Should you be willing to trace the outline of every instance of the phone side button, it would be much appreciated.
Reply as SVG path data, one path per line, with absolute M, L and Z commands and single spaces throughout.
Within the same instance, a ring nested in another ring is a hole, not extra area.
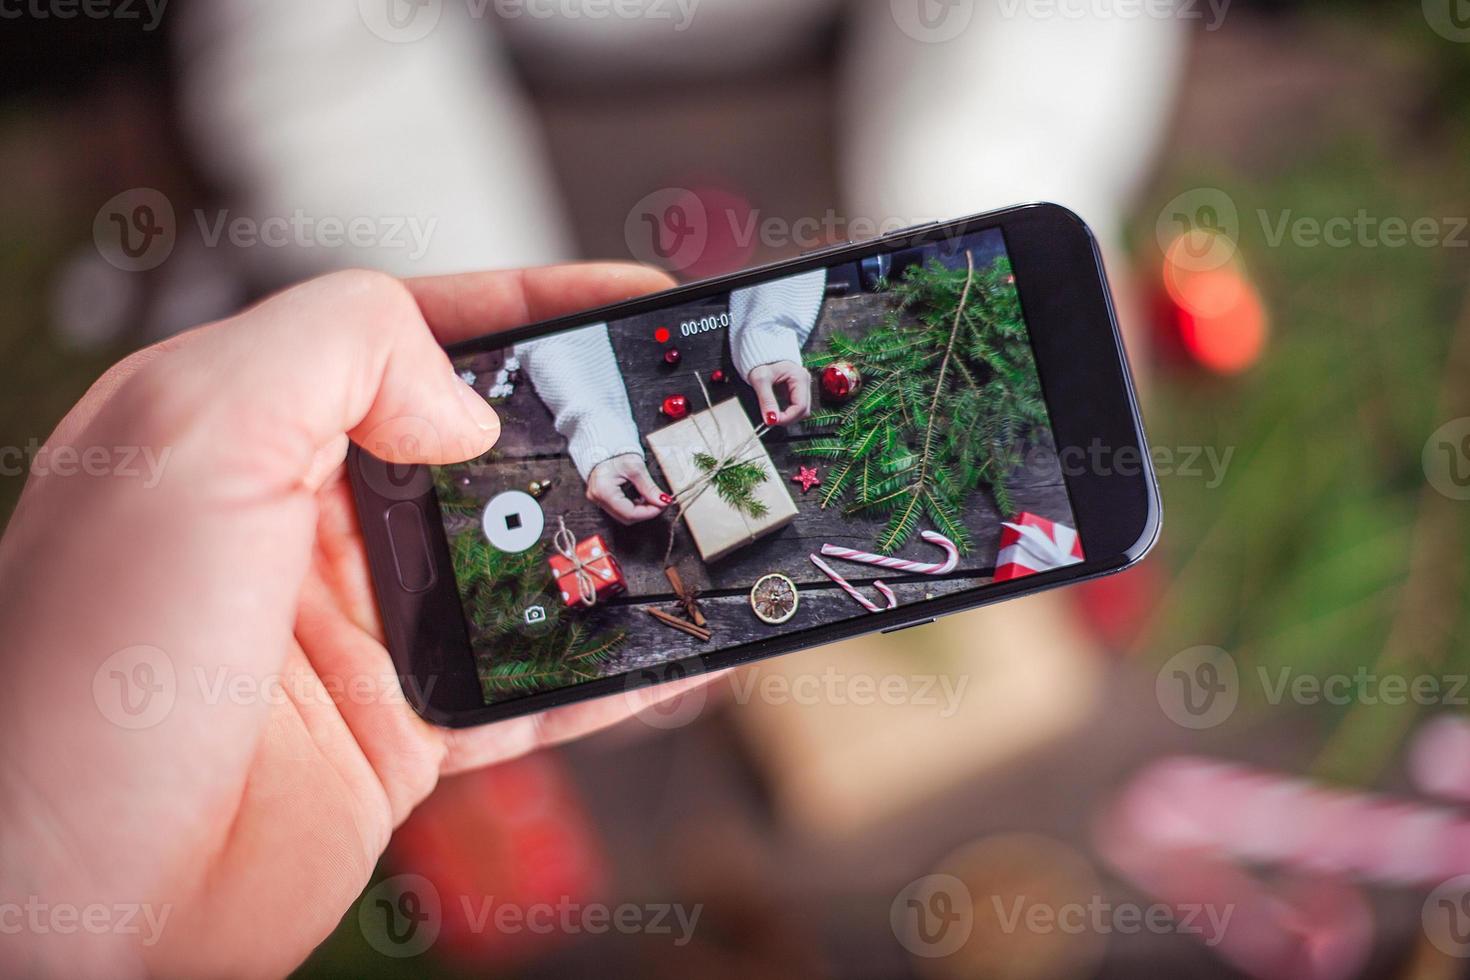
M 384 514 L 390 546 L 400 586 L 407 592 L 420 593 L 434 585 L 435 575 L 423 513 L 415 502 L 401 501 L 390 506 Z
M 927 619 L 904 625 L 888 628 L 880 632 L 884 635 L 931 624 L 936 620 L 932 618 Z

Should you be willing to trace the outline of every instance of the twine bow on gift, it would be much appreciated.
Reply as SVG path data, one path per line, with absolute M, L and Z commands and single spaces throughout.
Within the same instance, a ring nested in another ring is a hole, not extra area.
M 715 427 L 717 445 L 712 444 L 704 430 L 696 422 L 694 428 L 710 452 L 696 455 L 695 462 L 702 472 L 694 481 L 672 496 L 678 508 L 670 528 L 670 536 L 665 558 L 666 567 L 672 554 L 677 528 L 690 506 L 712 487 L 721 493 L 721 481 L 728 478 L 738 467 L 753 466 L 761 469 L 760 479 L 752 480 L 752 484 L 764 483 L 768 477 L 762 464 L 755 458 L 745 458 L 748 451 L 771 429 L 764 423 L 754 428 L 751 435 L 732 448 L 726 447 L 726 438 L 710 395 L 702 377 L 696 374 L 695 378 Z M 727 503 L 744 519 L 746 515 L 761 517 L 768 511 L 763 503 L 755 499 L 743 504 L 726 496 Z M 745 522 L 750 541 L 757 537 Z
M 1031 568 L 1042 570 L 1056 568 L 1075 563 L 1079 560 L 1072 552 L 1070 543 L 1064 547 L 1060 542 L 1037 527 L 1017 523 L 1003 522 L 1002 526 L 1016 532 L 1020 539 L 1016 543 L 1025 559 L 1022 563 Z
M 572 565 L 571 572 L 575 575 L 580 600 L 587 608 L 596 605 L 596 585 L 588 569 L 592 561 L 600 559 L 603 555 L 594 555 L 591 560 L 583 560 L 576 551 L 576 538 L 566 526 L 564 518 L 558 517 L 558 530 L 553 534 L 552 543 L 558 554 Z

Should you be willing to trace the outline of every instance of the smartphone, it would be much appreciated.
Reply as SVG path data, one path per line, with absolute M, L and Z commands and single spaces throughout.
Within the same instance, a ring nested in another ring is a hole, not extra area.
M 1158 491 L 1097 243 L 1080 218 L 1057 204 L 1034 204 L 906 230 L 604 308 L 453 345 L 448 352 L 460 375 L 495 406 L 503 426 L 498 444 L 481 459 L 443 467 L 388 465 L 363 446 L 349 453 L 350 475 L 388 645 L 410 702 L 426 720 L 452 728 L 488 722 L 873 632 L 919 627 L 943 615 L 1119 571 L 1140 560 L 1160 534 Z

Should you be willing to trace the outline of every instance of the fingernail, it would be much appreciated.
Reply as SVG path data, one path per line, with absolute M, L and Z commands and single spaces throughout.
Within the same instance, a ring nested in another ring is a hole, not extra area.
M 767 412 L 765 417 L 768 425 L 775 425 L 778 418 L 777 412 Z
M 673 501 L 673 497 L 667 493 L 660 493 L 659 499 L 662 504 L 667 505 Z
M 481 395 L 461 379 L 456 378 L 455 383 L 458 388 L 460 396 L 469 414 L 480 429 L 486 431 L 497 431 L 499 427 L 499 421 L 495 411 Z

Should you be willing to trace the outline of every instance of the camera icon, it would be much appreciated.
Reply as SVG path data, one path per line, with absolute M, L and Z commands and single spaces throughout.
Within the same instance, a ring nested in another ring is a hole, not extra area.
M 533 605 L 526 608 L 523 613 L 524 622 L 528 625 L 535 625 L 540 624 L 546 621 L 547 615 L 545 608 L 540 605 Z

